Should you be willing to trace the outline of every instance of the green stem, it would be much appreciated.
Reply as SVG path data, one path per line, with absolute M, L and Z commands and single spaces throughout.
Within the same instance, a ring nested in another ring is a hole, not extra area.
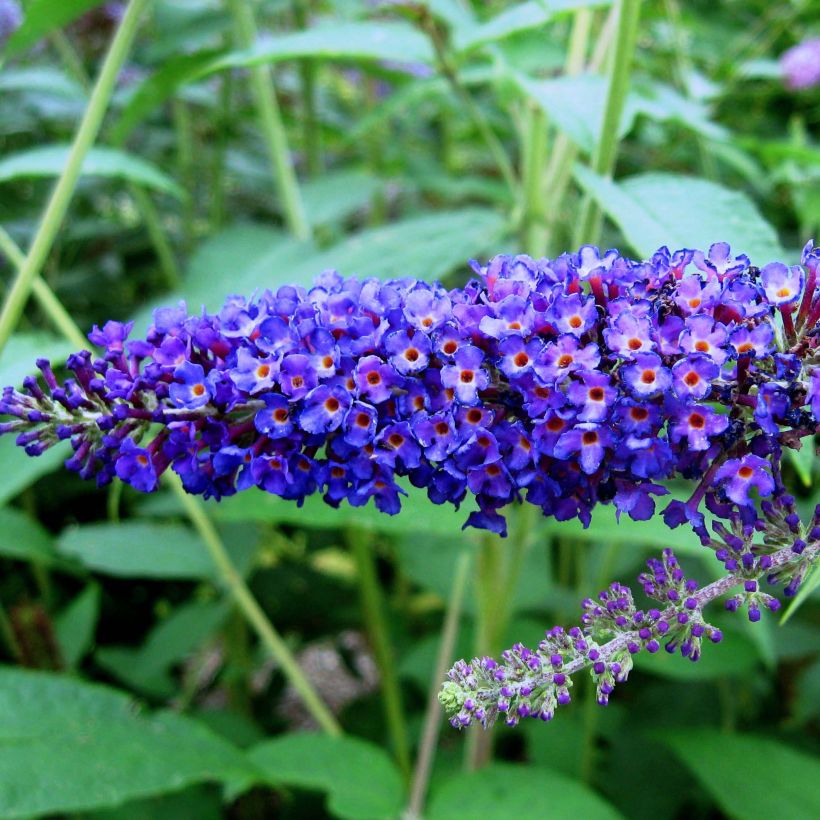
M 5 347 L 24 309 L 33 285 L 49 254 L 68 208 L 81 172 L 83 162 L 98 134 L 112 95 L 117 76 L 127 56 L 137 31 L 140 17 L 150 0 L 130 0 L 120 25 L 112 41 L 70 150 L 66 165 L 52 193 L 29 251 L 13 282 L 0 311 L 0 352 Z
M 641 0 L 619 0 L 617 24 L 612 57 L 610 65 L 608 90 L 603 120 L 592 160 L 592 170 L 601 175 L 609 177 L 612 173 L 619 144 L 619 128 L 629 86 L 630 75 L 637 39 Z M 601 211 L 590 195 L 584 198 L 575 239 L 575 245 L 597 242 L 601 226 Z
M 175 98 L 172 104 L 172 117 L 176 139 L 176 158 L 178 169 L 178 176 L 184 189 L 188 194 L 183 204 L 182 217 L 182 227 L 183 247 L 187 252 L 192 246 L 194 241 L 196 169 L 194 134 L 189 107 L 183 99 Z M 150 235 L 151 225 L 147 222 Z M 159 222 L 158 218 L 155 223 Z
M 32 294 L 57 330 L 63 334 L 78 350 L 86 348 L 88 344 L 87 340 L 68 312 L 42 277 L 38 274 L 35 278 L 32 285 Z M 20 269 L 25 261 L 25 256 L 9 234 L 0 226 L 0 250 L 9 260 L 15 268 Z
M 182 283 L 182 276 L 170 242 L 163 227 L 160 215 L 149 195 L 144 189 L 135 184 L 130 184 L 129 190 L 142 217 L 150 240 L 155 252 L 167 286 L 172 290 L 179 288 Z
M 547 144 L 547 122 L 543 110 L 530 106 L 526 128 L 524 159 L 522 171 L 524 204 L 523 213 L 523 240 L 525 252 L 535 257 L 542 256 L 545 248 L 545 234 L 543 220 L 543 202 L 542 191 Z
M 489 122 L 469 91 L 459 78 L 457 68 L 450 54 L 448 45 L 436 23 L 428 13 L 422 17 L 422 25 L 429 36 L 434 49 L 441 73 L 446 79 L 466 110 L 474 125 L 487 146 L 499 171 L 514 198 L 516 198 L 518 183 L 512 164 L 503 145 L 494 132 Z
M 353 529 L 349 535 L 349 544 L 358 569 L 361 603 L 366 627 L 379 669 L 386 720 L 396 758 L 403 773 L 409 778 L 410 772 L 410 755 L 400 687 L 396 671 L 395 659 L 388 630 L 384 603 L 377 578 L 371 540 L 365 532 Z
M 299 70 L 301 86 L 303 147 L 305 152 L 307 174 L 311 177 L 316 177 L 320 175 L 323 169 L 321 142 L 321 130 L 316 111 L 316 93 L 317 85 L 316 80 L 318 69 L 317 61 L 312 59 L 304 59 L 299 62 Z M 308 27 L 307 15 L 309 0 L 291 0 L 296 29 L 303 30 Z
M 58 29 L 50 34 L 49 38 L 54 48 L 67 70 L 82 87 L 86 90 L 90 88 L 90 79 L 81 58 L 64 32 Z
M 282 120 L 272 75 L 269 66 L 259 65 L 250 68 L 251 89 L 254 97 L 261 128 L 270 157 L 279 194 L 289 230 L 298 239 L 310 239 L 311 229 L 306 216 L 302 199 L 292 162 L 286 134 Z M 232 12 L 239 46 L 243 48 L 250 48 L 256 40 L 257 34 L 252 5 L 245 0 L 228 0 Z
M 242 577 L 235 567 L 216 529 L 198 499 L 186 492 L 178 478 L 172 474 L 166 474 L 166 481 L 181 503 L 186 514 L 203 540 L 224 584 L 243 616 L 280 666 L 286 678 L 299 695 L 307 710 L 325 732 L 336 737 L 342 734 L 341 728 L 327 706 L 323 703 L 291 652 L 256 600 Z
M 407 811 L 404 816 L 406 820 L 412 820 L 422 817 L 429 779 L 434 759 L 442 718 L 441 709 L 438 700 L 438 693 L 453 656 L 465 590 L 469 574 L 470 552 L 466 548 L 458 555 L 450 593 L 448 597 L 440 644 L 432 678 L 424 720 L 419 750 L 414 770 Z
M 225 217 L 226 179 L 225 171 L 227 150 L 231 128 L 230 122 L 231 112 L 231 105 L 234 82 L 234 74 L 231 70 L 221 75 L 218 112 L 212 168 L 211 193 L 211 200 L 209 217 L 212 232 L 216 231 L 223 224 Z

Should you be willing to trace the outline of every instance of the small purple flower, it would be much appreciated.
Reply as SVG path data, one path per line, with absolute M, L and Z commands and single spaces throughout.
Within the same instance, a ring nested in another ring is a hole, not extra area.
M 580 337 L 590 329 L 596 322 L 598 318 L 597 309 L 593 298 L 576 293 L 571 295 L 557 298 L 548 313 L 547 318 L 561 334 L 568 333 Z
M 303 354 L 293 353 L 284 357 L 280 365 L 279 382 L 282 392 L 293 400 L 297 400 L 303 397 L 318 384 L 318 378 L 315 370 L 311 365 L 310 357 Z
M 711 316 L 702 314 L 689 317 L 685 322 L 685 328 L 680 337 L 680 344 L 683 350 L 689 353 L 701 353 L 707 356 L 720 366 L 726 361 L 727 355 L 723 347 L 727 340 L 727 332 L 723 325 L 715 322 Z
M 305 398 L 302 412 L 299 416 L 299 426 L 307 432 L 316 434 L 327 433 L 337 429 L 341 424 L 351 403 L 350 394 L 339 386 L 320 385 L 312 390 Z
M 412 338 L 406 331 L 398 331 L 388 335 L 385 339 L 385 349 L 390 355 L 390 361 L 396 370 L 403 375 L 413 374 L 423 370 L 428 366 L 431 347 L 429 338 L 422 333 L 415 333 Z
M 672 368 L 673 383 L 675 392 L 679 398 L 684 399 L 690 398 L 701 399 L 709 395 L 711 391 L 713 381 L 718 377 L 720 370 L 715 362 L 702 354 L 695 354 L 679 361 Z
M 205 376 L 204 370 L 201 365 L 185 362 L 174 370 L 175 383 L 171 384 L 169 388 L 169 396 L 178 407 L 184 407 L 188 409 L 196 409 L 207 404 L 213 396 L 213 388 Z
M 534 320 L 533 306 L 520 296 L 512 295 L 493 305 L 494 315 L 485 316 L 480 320 L 479 327 L 480 331 L 490 337 L 501 340 L 511 336 L 529 336 Z
M 707 254 L 698 251 L 694 252 L 693 260 L 695 265 L 702 270 L 715 272 L 720 279 L 732 274 L 740 273 L 748 269 L 750 262 L 748 256 L 741 254 L 735 257 L 731 255 L 731 249 L 729 243 L 719 242 L 711 245 Z
M 672 377 L 668 369 L 662 366 L 662 359 L 655 353 L 642 353 L 635 356 L 634 362 L 621 368 L 621 375 L 623 379 L 637 398 L 650 398 L 660 395 L 668 390 L 672 382 Z
M 687 316 L 713 307 L 720 295 L 720 286 L 715 276 L 704 283 L 700 275 L 694 274 L 688 274 L 681 279 L 676 292 L 675 301 L 683 314 Z
M 537 339 L 533 339 L 526 343 L 521 336 L 510 336 L 502 341 L 499 345 L 499 351 L 501 355 L 500 369 L 510 378 L 518 377 L 530 371 L 534 363 L 538 358 L 543 348 L 542 343 Z
M 774 480 L 768 471 L 770 465 L 764 458 L 749 454 L 742 457 L 728 460 L 717 471 L 714 478 L 714 486 L 722 489 L 731 501 L 741 506 L 747 506 L 753 503 L 748 494 L 752 488 L 757 488 L 760 496 L 770 496 L 775 488 Z
M 411 292 L 406 299 L 404 309 L 404 315 L 413 327 L 428 334 L 440 327 L 451 315 L 452 305 L 450 299 L 445 295 L 438 295 L 426 289 L 418 289 Z
M 751 329 L 745 326 L 740 326 L 732 332 L 729 338 L 729 343 L 735 349 L 737 356 L 753 356 L 757 358 L 763 358 L 769 355 L 773 349 L 774 339 L 774 334 L 771 324 L 764 322 Z
M 582 470 L 587 474 L 595 473 L 603 460 L 606 447 L 611 443 L 611 436 L 606 428 L 593 423 L 581 423 L 565 433 L 559 438 L 554 448 L 554 455 L 558 458 L 565 459 L 574 454 L 580 454 L 579 459 Z
M 23 21 L 23 14 L 18 0 L 4 0 L 0 5 L 0 48 L 4 46 L 9 37 L 19 28 Z
M 616 389 L 612 386 L 610 376 L 596 371 L 583 371 L 576 374 L 580 377 L 580 381 L 573 381 L 567 391 L 568 398 L 576 407 L 581 408 L 577 418 L 582 422 L 600 422 L 606 418 L 617 395 Z
M 564 334 L 546 345 L 534 367 L 537 374 L 546 384 L 551 384 L 562 380 L 571 373 L 577 370 L 594 370 L 600 362 L 600 355 L 597 347 L 593 342 L 581 348 L 576 337 L 571 334 Z
M 432 461 L 436 462 L 443 461 L 450 453 L 454 451 L 459 442 L 452 419 L 449 415 L 441 413 L 428 416 L 422 416 L 415 419 L 412 424 L 413 432 L 417 439 L 424 448 L 425 456 Z
M 373 441 L 375 435 L 377 423 L 377 412 L 375 408 L 365 403 L 358 401 L 354 401 L 347 412 L 344 419 L 344 440 L 353 447 L 360 448 Z
M 355 380 L 360 396 L 366 398 L 374 404 L 379 404 L 390 398 L 392 394 L 392 388 L 398 380 L 395 370 L 376 355 L 369 355 L 360 359 L 355 372 Z
M 727 429 L 729 421 L 726 415 L 719 414 L 706 405 L 684 405 L 678 410 L 674 423 L 670 422 L 670 438 L 675 442 L 685 439 L 690 450 L 699 452 L 708 449 L 711 444 L 711 438 L 722 433 Z
M 131 439 L 126 438 L 120 447 L 120 453 L 115 465 L 116 473 L 119 478 L 141 492 L 152 492 L 157 488 L 158 480 L 151 456 L 148 450 L 138 447 Z
M 122 352 L 125 341 L 133 328 L 134 322 L 123 323 L 115 321 L 107 321 L 101 330 L 97 325 L 94 325 L 92 331 L 88 334 L 88 338 L 92 343 L 106 348 L 108 352 Z
M 788 87 L 796 90 L 809 88 L 820 84 L 820 38 L 809 38 L 787 50 L 780 56 L 780 65 Z
M 766 265 L 761 272 L 761 279 L 766 296 L 770 303 L 779 307 L 793 303 L 799 299 L 802 293 L 805 279 L 805 274 L 802 267 L 797 265 L 791 267 L 779 262 L 773 262 Z
M 655 347 L 651 337 L 651 323 L 646 317 L 640 317 L 628 312 L 621 312 L 617 316 L 603 332 L 607 345 L 613 353 L 623 358 L 633 358 L 638 352 L 649 352 Z
M 273 439 L 279 439 L 290 435 L 294 429 L 294 425 L 291 415 L 291 407 L 289 402 L 285 397 L 278 394 L 268 393 L 261 397 L 266 406 L 259 410 L 254 417 L 254 423 L 257 430 Z
M 228 371 L 229 376 L 237 388 L 252 394 L 265 390 L 269 390 L 274 386 L 279 370 L 279 362 L 272 356 L 257 358 L 248 348 L 239 348 L 237 352 L 237 361 L 236 366 Z
M 410 425 L 405 421 L 387 425 L 377 437 L 375 442 L 379 448 L 377 456 L 381 463 L 387 463 L 393 469 L 398 461 L 406 469 L 413 469 L 420 464 L 421 450 L 415 439 Z
M 489 378 L 482 366 L 484 355 L 480 349 L 471 345 L 459 349 L 455 356 L 455 365 L 445 365 L 441 371 L 441 379 L 444 386 L 454 390 L 457 398 L 463 404 L 478 404 L 478 391 L 486 388 L 489 383 Z

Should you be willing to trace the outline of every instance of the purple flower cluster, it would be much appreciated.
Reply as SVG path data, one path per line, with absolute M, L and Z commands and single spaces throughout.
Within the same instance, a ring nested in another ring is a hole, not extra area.
M 88 336 L 105 354 L 76 353 L 65 364 L 74 375 L 60 384 L 48 362 L 39 362 L 45 385 L 30 377 L 21 391 L 5 388 L 0 412 L 17 417 L 1 426 L 34 456 L 61 439 L 70 439 L 75 452 L 66 466 L 103 484 L 116 476 L 141 491 L 152 491 L 168 467 L 178 473 L 188 491 L 217 499 L 254 486 L 299 503 L 318 491 L 330 505 L 375 503 L 386 514 L 399 512 L 402 477 L 426 489 L 432 502 L 459 504 L 469 492 L 479 501 L 467 524 L 504 533 L 503 506 L 523 499 L 560 520 L 579 518 L 586 526 L 596 502 L 612 503 L 635 519 L 648 519 L 655 511 L 654 497 L 668 492 L 659 482 L 677 475 L 701 481 L 689 503 L 673 502 L 664 511 L 669 525 L 690 521 L 706 540 L 699 504 L 704 497 L 716 513 L 751 508 L 754 495 L 770 495 L 781 449 L 815 433 L 820 419 L 820 370 L 815 363 L 820 299 L 815 287 L 820 252 L 807 245 L 800 265 L 769 264 L 760 271 L 721 242 L 705 252 L 660 250 L 646 262 L 587 246 L 553 260 L 501 255 L 485 266 L 473 265 L 476 277 L 458 290 L 415 280 L 359 281 L 326 271 L 311 288 L 287 287 L 249 299 L 231 296 L 218 314 L 188 315 L 185 305 L 156 311 L 147 339 L 127 341 L 132 326 L 111 321 Z
M 807 39 L 784 52 L 780 58 L 780 64 L 788 87 L 792 89 L 805 89 L 820 85 L 820 38 L 815 37 Z
M 664 550 L 662 559 L 650 559 L 638 580 L 649 606 L 637 609 L 631 589 L 618 583 L 582 603 L 581 625 L 570 628 L 552 627 L 534 650 L 519 643 L 503 653 L 500 662 L 488 657 L 458 661 L 451 669 L 438 697 L 456 729 L 477 722 L 486 728 L 500 718 L 515 726 L 523 717 L 551 720 L 557 707 L 571 702 L 572 675 L 587 668 L 596 687 L 598 704 L 606 705 L 616 684 L 625 682 L 633 666 L 633 656 L 642 651 L 654 654 L 662 648 L 697 662 L 705 639 L 715 644 L 723 640 L 721 631 L 704 620 L 703 607 L 740 586 L 740 591 L 726 601 L 726 608 L 732 612 L 745 605 L 750 621 L 759 621 L 762 608 L 777 612 L 781 601 L 760 590 L 761 581 L 786 584 L 785 595 L 794 595 L 800 582 L 820 554 L 820 506 L 816 510 L 812 522 L 804 529 L 795 519 L 793 499 L 785 494 L 766 504 L 764 516 L 751 528 L 738 517 L 732 517 L 730 529 L 718 521 L 714 525 L 716 536 L 711 543 L 730 574 L 702 588 L 692 579 L 686 577 L 671 549 Z M 756 532 L 763 534 L 762 542 L 752 540 Z

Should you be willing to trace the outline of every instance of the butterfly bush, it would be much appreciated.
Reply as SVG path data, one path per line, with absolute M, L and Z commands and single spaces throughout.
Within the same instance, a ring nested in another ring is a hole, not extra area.
M 670 478 L 687 479 L 696 487 L 687 500 L 672 500 L 661 512 L 669 527 L 687 523 L 718 556 L 741 593 L 730 601 L 754 614 L 778 603 L 759 589 L 758 578 L 782 579 L 793 594 L 817 553 L 818 522 L 803 526 L 782 484 L 780 465 L 783 450 L 813 439 L 820 419 L 820 369 L 817 333 L 820 301 L 815 292 L 820 250 L 806 244 L 800 266 L 773 262 L 760 269 L 719 242 L 706 251 L 660 249 L 646 261 L 587 246 L 553 260 L 499 255 L 483 266 L 473 262 L 474 278 L 456 289 L 412 279 L 360 280 L 325 271 L 310 289 L 290 285 L 249 298 L 231 296 L 219 312 L 189 315 L 185 305 L 157 310 L 145 339 L 128 340 L 133 325 L 111 321 L 88 336 L 104 353 L 76 352 L 65 364 L 71 376 L 59 381 L 49 361 L 37 361 L 43 377 L 4 390 L 0 412 L 13 417 L 0 426 L 34 457 L 65 438 L 74 449 L 65 466 L 103 485 L 115 478 L 150 493 L 166 470 L 177 472 L 188 492 L 218 499 L 254 487 L 300 504 L 316 492 L 331 506 L 375 504 L 385 514 L 400 511 L 404 477 L 437 504 L 476 501 L 464 524 L 506 534 L 503 508 L 515 501 L 536 505 L 545 516 L 588 524 L 595 504 L 604 503 L 638 521 L 651 518 Z M 455 666 L 441 695 L 457 726 L 533 714 L 545 717 L 569 697 L 570 674 L 590 664 L 603 701 L 629 670 L 632 650 L 668 645 L 696 659 L 703 638 L 718 640 L 719 632 L 702 621 L 701 607 L 717 594 L 686 579 L 669 551 L 640 580 L 646 592 L 659 606 L 637 611 L 629 590 L 617 584 L 584 605 L 584 621 L 572 631 L 552 630 L 536 652 L 514 646 L 499 665 L 487 658 Z M 594 639 L 604 635 L 616 642 L 600 649 Z

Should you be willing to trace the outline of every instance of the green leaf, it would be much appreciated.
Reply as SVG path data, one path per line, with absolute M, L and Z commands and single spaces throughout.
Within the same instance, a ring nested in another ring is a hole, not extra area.
M 237 749 L 193 720 L 171 712 L 144 713 L 136 708 L 132 699 L 115 690 L 56 675 L 2 667 L 0 671 L 0 816 L 7 818 L 69 812 L 115 806 L 132 799 L 177 791 L 192 783 L 254 777 L 254 769 Z
M 31 47 L 48 34 L 65 26 L 89 10 L 101 5 L 105 0 L 31 0 L 26 4 L 23 23 L 9 38 L 2 52 L 3 59 L 7 59 Z
M 663 244 L 671 249 L 688 248 L 708 249 L 713 242 L 724 241 L 730 243 L 734 251 L 746 253 L 755 265 L 782 258 L 784 252 L 771 225 L 763 218 L 751 200 L 741 193 L 700 178 L 664 173 L 651 173 L 634 176 L 615 182 L 595 174 L 584 166 L 576 165 L 574 174 L 577 180 L 621 230 L 631 246 L 642 255 L 649 256 Z
M 206 69 L 207 73 L 233 68 L 275 63 L 295 59 L 337 60 L 355 62 L 384 61 L 432 64 L 433 52 L 427 38 L 413 27 L 403 22 L 368 21 L 364 22 L 338 22 L 332 25 L 322 25 L 305 30 L 279 34 L 259 41 L 250 49 L 227 54 L 212 61 Z
M 109 139 L 116 145 L 123 145 L 132 132 L 145 118 L 173 96 L 177 89 L 201 74 L 203 67 L 213 61 L 217 52 L 207 51 L 190 54 L 181 54 L 173 56 L 163 63 L 161 68 L 141 81 L 129 98 L 127 103 L 109 131 Z
M 39 523 L 18 510 L 8 507 L 0 509 L 0 556 L 11 559 L 33 561 L 49 566 L 63 562 L 55 549 L 52 537 Z
M 727 677 L 740 677 L 749 673 L 758 666 L 758 651 L 750 639 L 736 631 L 726 632 L 723 641 L 715 646 L 705 639 L 700 659 L 696 663 L 678 654 L 672 655 L 663 650 L 653 654 L 642 652 L 633 658 L 636 669 L 670 679 L 687 681 L 712 680 Z
M 59 615 L 56 620 L 55 629 L 63 660 L 69 668 L 75 668 L 82 659 L 93 643 L 100 607 L 100 586 L 95 583 L 90 583 Z
M 463 266 L 470 257 L 489 252 L 499 240 L 505 226 L 504 219 L 496 212 L 484 209 L 470 208 L 410 217 L 381 227 L 369 229 L 349 237 L 325 251 L 306 257 L 290 271 L 292 280 L 299 282 L 310 281 L 325 269 L 332 268 L 347 276 L 388 278 L 409 277 L 429 281 L 440 278 L 458 266 Z
M 814 442 L 811 438 L 806 441 L 802 441 L 802 447 L 798 450 L 787 448 L 788 457 L 800 480 L 805 487 L 811 487 L 813 482 L 813 471 L 816 459 L 816 450 Z
M 820 814 L 820 761 L 808 754 L 766 737 L 732 734 L 709 729 L 687 731 L 666 730 L 657 738 L 674 752 L 694 775 L 726 814 L 739 820 L 756 820 L 768 816 L 788 816 L 789 820 L 815 820 Z
M 62 442 L 36 458 L 28 456 L 23 449 L 14 444 L 15 437 L 12 433 L 0 437 L 0 462 L 3 466 L 0 476 L 0 504 L 4 504 L 43 476 L 56 470 L 71 454 L 69 442 Z
M 173 684 L 168 672 L 172 666 L 182 661 L 202 645 L 223 623 L 231 609 L 225 602 L 195 602 L 180 606 L 152 630 L 143 645 L 138 648 L 110 646 L 100 648 L 95 655 L 96 662 L 128 686 L 150 695 L 167 696 L 173 693 Z
M 820 573 L 817 562 L 814 562 L 809 569 L 806 577 L 801 584 L 796 595 L 784 612 L 781 620 L 781 624 L 785 624 L 812 595 L 820 584 Z
M 529 2 L 518 3 L 506 9 L 486 22 L 470 27 L 463 26 L 455 31 L 454 43 L 457 50 L 465 52 L 486 44 L 496 42 L 517 33 L 527 31 L 544 25 L 560 15 L 582 8 L 611 6 L 611 0 L 529 0 Z
M 45 332 L 20 332 L 13 335 L 0 355 L 0 385 L 20 387 L 25 376 L 41 373 L 35 363 L 38 358 L 45 358 L 54 363 L 55 367 L 64 365 L 66 359 L 75 349 L 75 345 L 61 338 Z
M 427 816 L 428 820 L 454 820 L 467 817 L 479 817 L 483 820 L 508 820 L 513 817 L 583 818 L 587 820 L 615 820 L 621 816 L 617 810 L 588 788 L 564 775 L 546 768 L 538 768 L 534 766 L 494 763 L 477 772 L 461 773 L 449 778 L 433 793 Z
M 367 209 L 374 195 L 384 187 L 384 182 L 372 173 L 362 169 L 343 169 L 326 173 L 315 179 L 307 181 L 302 185 L 302 195 L 309 221 L 314 227 L 334 223 Z
M 201 538 L 192 530 L 182 525 L 145 523 L 130 521 L 116 524 L 103 523 L 78 526 L 65 530 L 58 539 L 58 549 L 61 554 L 75 558 L 95 572 L 116 577 L 162 579 L 217 579 L 217 571 Z M 235 560 L 246 566 L 255 550 L 255 544 L 242 539 L 238 544 L 229 543 L 228 547 Z
M 372 744 L 350 736 L 336 738 L 317 734 L 294 734 L 264 742 L 248 751 L 249 760 L 263 773 L 265 781 L 273 786 L 289 786 L 328 792 L 328 808 L 333 816 L 343 818 L 394 818 L 399 816 L 403 800 L 403 790 L 400 775 L 385 751 Z
M 181 199 L 185 197 L 184 191 L 174 180 L 147 161 L 114 148 L 97 146 L 90 149 L 83 163 L 82 173 L 88 176 L 124 179 L 137 184 L 160 191 Z M 48 145 L 24 150 L 7 156 L 0 160 L 0 182 L 6 182 L 22 178 L 56 177 L 61 174 L 67 162 L 70 145 Z
M 21 68 L 4 67 L 0 76 L 0 91 L 20 91 L 33 94 L 63 97 L 73 102 L 86 102 L 87 96 L 82 86 L 57 68 L 50 66 L 30 66 Z

